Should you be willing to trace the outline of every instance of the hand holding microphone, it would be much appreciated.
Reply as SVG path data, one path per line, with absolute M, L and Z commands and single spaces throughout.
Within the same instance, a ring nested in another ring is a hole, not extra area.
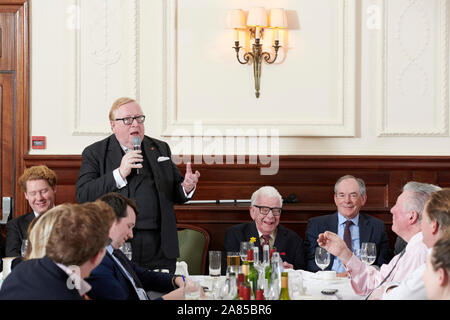
M 142 152 L 140 146 L 140 140 L 138 136 L 133 139 L 133 150 L 128 151 L 123 157 L 119 168 L 119 172 L 124 180 L 130 174 L 132 169 L 136 168 L 136 169 L 140 171 L 136 173 L 141 175 L 143 166 L 142 163 L 143 159 Z
M 136 135 L 133 139 L 133 150 L 136 151 L 138 150 L 141 151 L 141 142 L 139 137 L 137 136 Z M 137 167 L 136 170 L 136 174 L 141 174 L 141 171 L 139 167 Z M 141 167 L 142 169 L 142 164 Z M 141 157 L 142 159 L 142 156 Z

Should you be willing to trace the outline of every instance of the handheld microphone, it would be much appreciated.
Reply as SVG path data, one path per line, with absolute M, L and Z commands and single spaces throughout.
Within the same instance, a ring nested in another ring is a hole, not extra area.
M 141 150 L 141 145 L 140 147 L 141 143 L 140 138 L 137 136 L 136 135 L 133 139 L 133 150 Z M 136 168 L 136 174 L 141 174 L 141 170 L 138 168 Z

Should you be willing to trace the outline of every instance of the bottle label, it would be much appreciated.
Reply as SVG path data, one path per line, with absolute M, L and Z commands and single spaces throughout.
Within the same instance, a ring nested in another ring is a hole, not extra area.
M 250 287 L 244 286 L 243 289 L 243 300 L 250 300 L 250 294 L 251 290 Z
M 264 291 L 262 290 L 256 290 L 255 300 L 264 300 Z
M 284 288 L 288 288 L 288 278 L 286 277 L 282 277 L 281 280 L 281 287 Z
M 248 264 L 244 264 L 240 267 L 242 267 L 242 273 L 246 276 L 248 276 L 249 272 L 249 266 Z

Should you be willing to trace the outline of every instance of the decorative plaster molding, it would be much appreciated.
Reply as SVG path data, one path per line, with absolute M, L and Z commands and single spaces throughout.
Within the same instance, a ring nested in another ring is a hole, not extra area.
M 336 4 L 336 14 L 339 28 L 335 31 L 338 40 L 338 74 L 336 78 L 336 86 L 338 93 L 338 97 L 335 102 L 338 111 L 335 118 L 323 120 L 299 119 L 283 119 L 276 122 L 266 119 L 261 121 L 253 120 L 253 122 L 244 119 L 238 123 L 220 119 L 212 121 L 202 121 L 202 126 L 207 129 L 198 134 L 205 136 L 214 136 L 218 131 L 225 132 L 229 129 L 242 128 L 242 136 L 250 136 L 244 132 L 252 129 L 257 130 L 271 128 L 278 130 L 280 136 L 340 136 L 351 137 L 355 136 L 356 82 L 356 0 L 343 0 Z M 178 114 L 179 103 L 177 93 L 178 76 L 177 69 L 177 14 L 181 13 L 177 11 L 179 0 L 161 0 L 163 9 L 163 70 L 162 81 L 163 87 L 162 91 L 163 111 L 163 131 L 162 136 L 182 136 L 181 132 L 188 132 L 192 136 L 198 136 L 192 129 L 195 125 L 194 121 L 179 119 Z M 238 132 L 233 136 L 241 136 Z
M 88 112 L 92 106 L 82 105 L 82 66 L 81 57 L 83 53 L 87 54 L 91 60 L 102 70 L 102 75 L 103 83 L 98 84 L 99 88 L 99 93 L 103 98 L 102 108 L 108 105 L 108 97 L 115 93 L 111 92 L 111 85 L 118 77 L 111 74 L 109 67 L 122 62 L 126 58 L 131 59 L 127 62 L 133 66 L 128 74 L 133 80 L 132 86 L 135 99 L 139 100 L 140 93 L 139 72 L 139 0 L 133 0 L 129 1 L 132 15 L 123 19 L 129 21 L 133 36 L 131 46 L 133 54 L 125 58 L 120 49 L 112 47 L 110 39 L 113 35 L 111 29 L 111 23 L 109 17 L 114 10 L 108 0 L 103 0 L 100 7 L 101 9 L 97 11 L 100 19 L 93 21 L 84 21 L 79 27 L 86 28 L 90 26 L 95 26 L 88 32 L 100 34 L 103 33 L 102 38 L 104 41 L 103 45 L 100 49 L 94 48 L 83 48 L 84 52 L 82 53 L 81 43 L 82 42 L 80 29 L 75 30 L 74 46 L 75 52 L 74 54 L 75 58 L 73 64 L 74 79 L 73 88 L 73 98 L 74 124 L 72 132 L 73 136 L 82 135 L 90 136 L 95 135 L 106 135 L 111 133 L 107 124 L 107 118 L 100 122 L 104 126 L 90 126 L 82 123 L 81 116 L 81 112 Z M 84 0 L 74 0 L 76 7 L 82 8 Z M 123 17 L 123 12 L 116 11 L 117 15 Z M 81 16 L 82 12 L 80 8 L 78 11 Z
M 388 104 L 388 75 L 387 62 L 389 58 L 388 37 L 389 31 L 388 18 L 390 13 L 387 6 L 387 0 L 383 0 L 381 5 L 384 11 L 383 32 L 380 33 L 377 69 L 381 70 L 377 77 L 377 102 L 379 115 L 377 128 L 379 137 L 392 137 L 409 136 L 413 137 L 430 136 L 449 136 L 449 88 L 448 84 L 449 68 L 449 17 L 447 0 L 426 0 L 424 4 L 421 0 L 408 0 L 398 16 L 393 32 L 398 41 L 400 50 L 403 57 L 401 72 L 397 74 L 395 88 L 390 87 L 389 90 L 397 90 L 404 95 L 408 95 L 404 79 L 408 71 L 415 70 L 422 76 L 416 80 L 422 82 L 420 93 L 423 96 L 427 94 L 433 95 L 433 87 L 429 86 L 432 78 L 436 79 L 435 89 L 435 104 L 430 108 L 430 112 L 435 112 L 435 123 L 425 130 L 417 130 L 413 122 L 409 125 L 411 129 L 397 128 L 389 124 L 388 109 L 396 107 Z M 409 50 L 405 44 L 402 35 L 402 24 L 407 16 L 413 13 L 418 14 L 421 19 L 417 23 L 422 25 L 423 37 L 416 37 L 418 48 L 414 51 Z M 420 60 L 429 46 L 433 45 L 431 26 L 435 22 L 438 32 L 434 43 L 437 53 L 437 67 L 433 70 L 426 70 L 424 66 L 420 64 Z M 429 1 L 437 1 L 438 19 L 434 21 L 424 12 L 424 5 Z

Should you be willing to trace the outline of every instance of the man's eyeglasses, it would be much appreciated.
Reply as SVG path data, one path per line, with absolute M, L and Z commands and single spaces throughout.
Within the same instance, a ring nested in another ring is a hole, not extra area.
M 118 118 L 114 120 L 117 121 L 122 120 L 125 126 L 126 125 L 131 125 L 135 119 L 138 123 L 143 123 L 145 120 L 145 115 L 142 115 L 133 117 Z
M 348 197 L 349 195 L 351 199 L 356 199 L 361 195 L 359 194 L 354 192 L 349 194 L 343 193 L 342 192 L 340 193 L 336 194 L 337 198 L 343 199 Z
M 273 215 L 273 216 L 277 216 L 281 215 L 282 209 L 283 208 L 275 207 L 270 207 L 264 206 L 252 205 L 255 207 L 259 209 L 260 213 L 264 215 L 268 215 L 271 210 Z

